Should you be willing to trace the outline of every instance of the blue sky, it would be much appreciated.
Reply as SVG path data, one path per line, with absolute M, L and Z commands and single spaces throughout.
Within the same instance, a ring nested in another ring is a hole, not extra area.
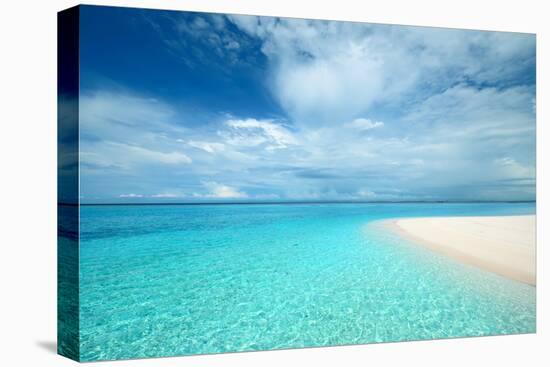
M 525 34 L 278 18 L 85 6 L 81 8 L 80 155 L 82 202 L 162 202 L 344 200 L 535 200 L 535 35 Z

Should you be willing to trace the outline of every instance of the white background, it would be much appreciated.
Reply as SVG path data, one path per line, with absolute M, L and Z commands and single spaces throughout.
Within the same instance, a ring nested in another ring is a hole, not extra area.
M 0 366 L 68 366 L 76 363 L 55 354 L 56 324 L 56 12 L 78 3 L 73 1 L 51 0 L 31 2 L 11 0 L 2 2 L 0 28 L 0 82 L 1 88 L 0 121 L 0 279 L 2 287 L 0 293 Z M 93 366 L 221 366 L 344 365 L 348 366 L 385 365 L 465 366 L 469 365 L 534 366 L 548 365 L 550 358 L 548 288 L 545 281 L 545 267 L 549 264 L 545 246 L 549 237 L 544 223 L 549 223 L 548 182 L 547 161 L 550 151 L 542 142 L 550 142 L 546 125 L 550 58 L 550 31 L 543 1 L 475 1 L 381 0 L 371 2 L 342 0 L 324 3 L 293 0 L 269 0 L 117 1 L 94 1 L 100 4 L 315 18 L 512 31 L 537 33 L 537 110 L 538 288 L 538 333 L 534 335 L 507 336 L 325 348 L 110 362 L 99 362 Z

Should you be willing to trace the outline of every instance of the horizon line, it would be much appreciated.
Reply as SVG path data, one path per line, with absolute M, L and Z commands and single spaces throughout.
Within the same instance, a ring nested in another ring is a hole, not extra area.
M 244 201 L 238 201 L 232 202 L 228 201 L 218 202 L 150 202 L 114 202 L 92 203 L 70 203 L 58 202 L 58 205 L 73 206 L 125 206 L 136 206 L 175 205 L 189 206 L 198 205 L 289 205 L 312 204 L 393 204 L 422 203 L 431 204 L 476 203 L 536 203 L 536 200 L 418 200 L 376 201 L 354 201 L 338 200 L 316 201 L 252 201 L 248 202 Z

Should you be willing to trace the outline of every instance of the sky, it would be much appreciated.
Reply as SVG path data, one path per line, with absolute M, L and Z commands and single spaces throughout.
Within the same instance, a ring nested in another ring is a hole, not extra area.
M 313 20 L 87 6 L 82 6 L 80 20 L 80 195 L 82 203 L 155 202 L 351 201 L 510 201 L 535 199 L 535 35 L 529 34 Z

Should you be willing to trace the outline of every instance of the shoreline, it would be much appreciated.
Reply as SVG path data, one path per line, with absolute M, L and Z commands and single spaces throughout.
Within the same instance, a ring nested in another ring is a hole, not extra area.
M 535 215 L 521 215 L 517 216 L 457 217 L 438 217 L 404 218 L 385 220 L 381 224 L 395 234 L 425 248 L 467 264 L 492 272 L 510 279 L 531 285 L 536 287 L 536 228 Z

